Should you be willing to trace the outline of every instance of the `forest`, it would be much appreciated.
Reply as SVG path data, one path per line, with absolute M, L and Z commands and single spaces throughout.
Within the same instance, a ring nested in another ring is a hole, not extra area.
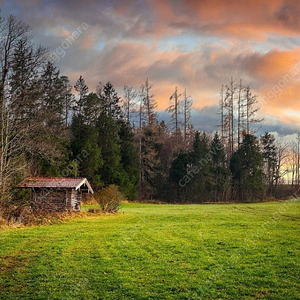
M 291 146 L 275 140 L 274 136 L 267 132 L 261 136 L 257 136 L 255 126 L 262 122 L 256 116 L 259 109 L 257 96 L 252 94 L 251 87 L 231 78 L 228 84 L 221 85 L 219 111 L 220 121 L 213 135 L 194 128 L 190 121 L 193 101 L 185 89 L 181 95 L 176 87 L 170 93 L 170 105 L 166 111 L 171 116 L 168 122 L 159 119 L 153 86 L 147 77 L 138 89 L 128 85 L 124 85 L 124 94 L 120 96 L 110 81 L 103 83 L 100 77 L 96 90 L 92 92 L 81 75 L 75 83 L 71 83 L 68 77 L 61 74 L 51 56 L 51 51 L 40 45 L 34 44 L 30 26 L 11 15 L 0 19 L 0 192 L 0 211 L 4 211 L 22 202 L 25 196 L 14 188 L 27 176 L 76 177 L 86 177 L 92 184 L 94 189 L 98 190 L 111 184 L 117 185 L 129 200 L 158 200 L 171 203 L 235 202 L 256 201 L 274 197 L 286 196 L 291 192 L 284 183 L 284 177 L 288 172 L 292 172 L 292 186 L 299 184 L 299 143 Z

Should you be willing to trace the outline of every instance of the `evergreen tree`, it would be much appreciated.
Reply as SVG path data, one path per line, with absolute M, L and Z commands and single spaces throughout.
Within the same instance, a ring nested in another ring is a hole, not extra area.
M 65 127 L 66 129 L 69 125 L 69 120 L 71 112 L 75 107 L 75 98 L 71 91 L 72 91 L 72 86 L 71 86 L 69 78 L 66 76 L 61 76 L 60 79 L 61 87 L 62 91 L 61 96 L 63 104 L 63 112 L 65 123 Z
M 85 98 L 88 93 L 88 87 L 85 82 L 84 78 L 80 75 L 80 76 L 75 85 L 74 86 L 75 89 L 78 93 L 79 98 L 74 108 L 78 113 L 82 113 L 83 104 L 85 100 Z
M 85 122 L 85 116 L 81 115 L 73 115 L 71 126 L 72 140 L 71 138 L 72 161 L 78 164 L 78 175 L 88 178 L 94 186 L 95 188 L 100 187 L 102 183 L 101 179 L 101 175 L 99 171 L 104 163 L 101 151 L 101 147 L 98 142 L 99 137 L 99 133 L 96 126 L 91 126 Z
M 159 134 L 158 123 L 154 124 L 152 120 L 152 124 L 144 125 L 142 129 L 142 134 L 140 142 L 141 147 L 140 148 L 140 197 L 147 199 L 152 199 L 156 195 L 157 179 L 158 170 L 159 162 L 159 152 L 162 145 L 161 144 L 159 138 Z
M 21 122 L 25 120 L 28 121 L 32 119 L 35 111 L 35 107 L 36 97 L 33 97 L 34 83 L 34 77 L 37 76 L 37 71 L 34 67 L 34 56 L 35 56 L 33 47 L 29 44 L 27 38 L 18 41 L 15 49 L 13 58 L 11 62 L 10 85 L 11 91 L 11 95 L 9 103 L 9 109 L 13 114 L 17 116 L 16 121 Z
M 272 195 L 273 190 L 275 181 L 276 181 L 276 168 L 278 159 L 277 158 L 277 148 L 275 144 L 275 140 L 274 136 L 267 132 L 263 135 L 262 135 L 260 140 L 261 142 L 262 153 L 264 160 L 264 167 L 265 173 L 267 178 L 268 190 L 269 195 Z
M 103 113 L 102 108 L 102 101 L 98 96 L 96 93 L 89 93 L 83 98 L 82 105 L 82 114 L 84 117 L 84 123 L 88 125 L 95 126 L 100 115 Z
M 42 113 L 44 114 L 46 122 L 49 127 L 56 127 L 60 129 L 64 128 L 63 124 L 64 106 L 64 102 L 62 98 L 63 86 L 59 75 L 60 71 L 49 61 L 45 67 L 41 76 L 41 84 L 43 105 L 43 109 Z
M 195 132 L 195 138 L 193 144 L 193 149 L 191 155 L 191 163 L 187 172 L 189 173 L 193 173 L 194 177 L 190 184 L 191 188 L 190 196 L 193 202 L 202 202 L 209 201 L 211 196 L 212 184 L 212 178 L 210 170 L 211 166 L 211 157 L 209 145 L 210 145 L 209 139 L 206 133 Z
M 137 194 L 139 183 L 139 178 L 140 174 L 139 167 L 139 154 L 137 149 L 134 144 L 134 135 L 129 124 L 123 121 L 119 121 L 120 125 L 119 135 L 120 141 L 120 146 L 121 164 L 124 171 L 125 172 L 124 177 L 124 183 L 121 187 L 125 195 L 131 200 L 137 200 Z
M 119 126 L 110 115 L 105 114 L 107 113 L 102 113 L 99 117 L 97 121 L 98 139 L 98 144 L 101 148 L 102 152 L 102 156 L 104 163 L 98 171 L 101 176 L 104 185 L 115 184 L 119 186 L 123 185 L 122 171 L 121 164 L 121 153 L 119 131 L 120 127 Z
M 232 173 L 232 180 L 233 194 L 236 200 L 241 201 L 251 201 L 263 198 L 264 194 L 265 180 L 265 176 L 263 172 L 263 156 L 260 151 L 256 138 L 252 135 L 246 134 L 242 143 L 240 147 L 232 156 L 230 163 L 230 169 Z
M 113 86 L 111 82 L 108 82 L 104 85 L 100 82 L 97 88 L 97 93 L 100 99 L 101 99 L 102 107 L 102 113 L 105 113 L 110 116 L 114 119 L 120 119 L 124 118 L 124 116 L 121 107 L 121 99 L 118 95 Z
M 52 64 L 54 63 L 48 61 L 44 68 L 43 72 L 39 81 L 40 99 L 39 112 L 35 114 L 39 119 L 40 125 L 35 132 L 35 136 L 39 137 L 41 140 L 40 146 L 44 146 L 46 144 L 51 145 L 53 153 L 52 158 L 46 153 L 41 157 L 37 157 L 37 164 L 41 166 L 38 174 L 53 176 L 57 176 L 58 172 L 63 169 L 67 162 L 69 155 L 68 151 L 69 147 L 69 142 L 64 120 L 64 108 L 65 100 L 63 96 L 63 85 L 59 73 L 61 72 Z
M 170 169 L 170 174 L 169 176 L 171 189 L 170 187 L 169 193 L 166 198 L 171 202 L 174 202 L 174 200 L 177 202 L 187 202 L 191 201 L 190 194 L 191 189 L 189 184 L 193 180 L 195 175 L 192 172 L 188 173 L 189 165 L 191 161 L 189 154 L 184 152 L 180 152 L 178 156 L 172 161 Z
M 227 162 L 224 145 L 223 145 L 218 133 L 215 134 L 210 146 L 211 162 L 211 167 L 212 181 L 214 193 L 213 195 L 214 201 L 222 201 L 226 200 L 229 185 L 228 180 L 229 176 L 227 166 Z

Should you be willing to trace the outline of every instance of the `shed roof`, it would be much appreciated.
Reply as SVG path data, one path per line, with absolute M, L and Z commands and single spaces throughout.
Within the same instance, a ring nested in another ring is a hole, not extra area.
M 17 186 L 20 188 L 69 188 L 77 190 L 81 188 L 81 186 L 85 185 L 90 193 L 94 193 L 94 192 L 87 179 L 85 178 L 74 178 L 44 177 L 29 177 L 20 184 Z

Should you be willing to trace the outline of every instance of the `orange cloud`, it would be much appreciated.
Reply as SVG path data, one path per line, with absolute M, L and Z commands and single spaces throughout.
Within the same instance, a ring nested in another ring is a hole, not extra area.
M 294 68 L 297 68 L 297 64 L 299 63 L 300 59 L 300 49 L 296 49 L 292 50 L 282 51 L 274 50 L 264 55 L 258 55 L 257 60 L 252 62 L 252 67 L 255 74 L 256 75 L 263 80 L 269 81 L 272 80 L 279 80 L 280 78 L 293 71 Z M 299 67 L 299 73 L 300 71 L 300 65 Z
M 156 0 L 154 10 L 160 23 L 164 23 L 169 29 L 187 30 L 191 30 L 209 35 L 224 35 L 237 36 L 244 39 L 261 39 L 265 37 L 267 33 L 275 33 L 284 35 L 289 34 L 298 34 L 300 31 L 300 22 L 298 17 L 300 12 L 300 2 L 292 0 L 257 0 L 247 1 L 233 0 L 229 1 L 211 0 L 188 0 L 190 1 L 182 0 L 175 1 L 165 0 Z

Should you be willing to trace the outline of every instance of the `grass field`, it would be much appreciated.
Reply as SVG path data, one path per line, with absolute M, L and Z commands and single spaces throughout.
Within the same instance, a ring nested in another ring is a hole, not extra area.
M 64 223 L 47 226 L 0 230 L 0 299 L 285 299 L 300 299 L 300 201 L 251 204 L 208 205 L 180 205 L 124 204 L 119 214 L 111 216 L 98 216 L 69 220 Z

